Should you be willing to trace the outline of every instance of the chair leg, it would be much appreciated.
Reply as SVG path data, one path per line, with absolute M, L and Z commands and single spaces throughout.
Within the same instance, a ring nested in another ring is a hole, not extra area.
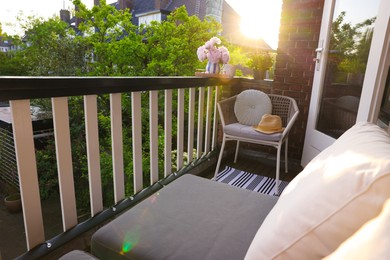
M 237 161 L 238 153 L 239 149 L 240 141 L 237 141 L 235 154 L 234 163 L 238 162 Z
M 220 166 L 223 155 L 226 140 L 225 135 L 223 135 L 223 139 L 221 148 L 217 164 L 214 176 L 214 180 L 216 180 L 216 179 Z
M 288 137 L 285 142 L 285 173 L 288 173 Z
M 277 156 L 276 169 L 276 173 L 275 186 L 276 184 L 275 191 L 275 195 L 279 195 L 279 181 L 280 165 L 280 156 L 281 150 L 281 146 L 280 144 L 277 148 Z

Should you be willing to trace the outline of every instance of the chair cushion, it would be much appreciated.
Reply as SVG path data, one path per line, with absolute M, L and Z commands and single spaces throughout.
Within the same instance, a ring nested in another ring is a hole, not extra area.
M 305 169 L 288 185 L 281 195 L 278 202 L 260 227 L 246 255 L 246 259 L 317 259 L 327 256 L 356 231 L 365 223 L 379 214 L 385 201 L 390 197 L 390 137 L 381 129 L 375 125 L 367 123 L 359 123 L 350 129 L 332 145 L 323 151 L 307 165 Z
M 232 124 L 226 125 L 223 129 L 225 134 L 245 138 L 255 139 L 265 141 L 279 141 L 283 133 L 265 134 L 257 131 L 251 126 L 244 125 L 239 123 L 234 123 Z
M 246 90 L 238 94 L 234 107 L 234 112 L 239 123 L 250 126 L 253 126 L 258 124 L 264 114 L 272 114 L 272 104 L 270 99 L 267 94 L 261 91 L 257 90 L 249 89 L 251 90 Z
M 185 174 L 143 201 L 125 212 L 109 223 L 100 228 L 91 238 L 91 252 L 100 259 L 147 259 L 151 260 L 170 259 L 196 260 L 203 259 L 243 259 L 255 234 L 265 217 L 276 203 L 277 197 L 246 190 L 196 176 Z
M 59 260 L 94 260 L 98 259 L 90 254 L 80 250 L 73 250 L 71 251 L 59 258 Z
M 328 260 L 337 260 L 352 259 L 356 260 L 375 259 L 389 259 L 390 253 L 390 199 L 388 199 L 384 206 L 380 215 L 368 222 L 346 241 L 341 244 L 339 248 L 325 259 Z

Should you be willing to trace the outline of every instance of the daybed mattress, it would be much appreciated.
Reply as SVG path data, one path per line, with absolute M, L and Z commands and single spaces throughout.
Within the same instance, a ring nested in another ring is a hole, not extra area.
M 124 213 L 111 222 L 101 228 L 93 235 L 91 243 L 91 252 L 100 259 L 186 259 L 243 259 L 255 234 L 266 216 L 277 201 L 277 197 L 267 195 L 234 187 L 192 175 L 184 175 L 162 189 L 158 192 Z

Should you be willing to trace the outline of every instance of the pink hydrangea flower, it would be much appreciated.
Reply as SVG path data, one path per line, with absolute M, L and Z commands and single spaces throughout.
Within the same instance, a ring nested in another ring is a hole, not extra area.
M 229 62 L 230 58 L 230 54 L 228 50 L 225 46 L 221 46 L 219 49 L 221 53 L 221 57 L 222 63 L 227 64 Z
M 202 62 L 207 59 L 212 63 L 221 63 L 225 64 L 230 60 L 230 56 L 229 52 L 227 48 L 223 46 L 219 47 L 216 47 L 216 45 L 221 44 L 221 40 L 217 37 L 213 37 L 208 41 L 203 46 L 199 47 L 197 51 L 198 59 Z
M 207 59 L 207 55 L 205 46 L 202 46 L 198 48 L 197 51 L 198 59 L 202 62 Z

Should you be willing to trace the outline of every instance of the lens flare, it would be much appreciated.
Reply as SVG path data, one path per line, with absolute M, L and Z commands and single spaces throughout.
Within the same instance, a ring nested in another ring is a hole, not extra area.
M 123 255 L 129 252 L 135 248 L 139 241 L 139 236 L 138 231 L 130 231 L 132 232 L 128 232 L 125 237 L 122 245 L 122 249 L 120 253 L 122 255 Z

